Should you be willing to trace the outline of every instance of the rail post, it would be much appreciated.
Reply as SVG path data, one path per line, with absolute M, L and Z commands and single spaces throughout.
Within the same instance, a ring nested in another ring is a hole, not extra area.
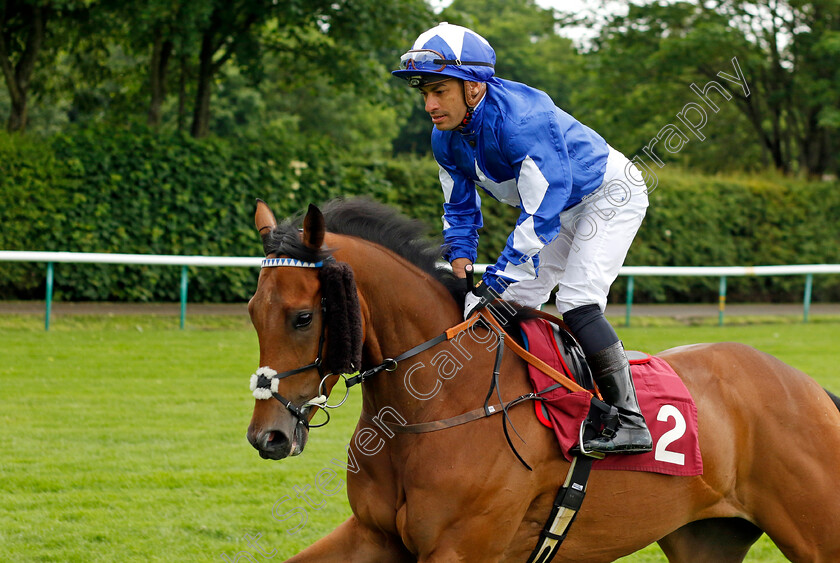
M 186 310 L 188 290 L 188 268 L 186 265 L 182 265 L 181 272 L 180 295 L 180 327 L 183 331 L 185 327 Z
M 50 325 L 54 280 L 54 262 L 47 262 L 46 285 L 45 308 L 45 331 L 49 331 Z
M 625 326 L 629 328 L 631 321 L 631 311 L 633 298 L 634 286 L 634 277 L 630 275 L 627 282 L 626 308 L 625 319 Z
M 803 322 L 806 323 L 808 322 L 812 294 L 813 276 L 812 272 L 811 273 L 806 274 L 806 278 L 803 305 Z

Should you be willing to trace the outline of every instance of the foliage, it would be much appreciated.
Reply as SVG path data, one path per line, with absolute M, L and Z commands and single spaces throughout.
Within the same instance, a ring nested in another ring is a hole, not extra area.
M 497 51 L 497 74 L 543 89 L 563 108 L 597 131 L 626 154 L 638 154 L 669 126 L 680 126 L 676 115 L 698 97 L 688 88 L 715 80 L 734 98 L 708 117 L 701 140 L 689 133 L 683 150 L 660 155 L 664 161 L 707 172 L 776 168 L 782 172 L 817 177 L 838 173 L 836 136 L 840 121 L 840 40 L 840 0 L 690 0 L 628 4 L 628 11 L 591 24 L 600 31 L 596 40 L 584 50 L 560 35 L 565 25 L 586 23 L 584 16 L 543 9 L 533 0 L 455 0 L 436 18 L 424 0 L 402 0 L 385 4 L 372 0 L 261 3 L 250 0 L 199 0 L 119 2 L 115 0 L 18 0 L 3 3 L 6 16 L 0 20 L 7 53 L 3 63 L 7 86 L 0 95 L 0 114 L 38 134 L 54 134 L 73 123 L 119 126 L 141 122 L 166 132 L 192 130 L 194 135 L 216 134 L 226 138 L 257 135 L 269 124 L 295 122 L 295 128 L 344 144 L 342 148 L 375 160 L 391 151 L 428 154 L 430 126 L 415 95 L 387 73 L 418 33 L 440 18 L 472 27 L 489 39 Z M 750 96 L 717 73 L 731 73 L 734 56 L 749 85 Z M 36 7 L 44 13 L 42 32 L 33 15 Z
M 25 128 L 25 111 L 30 109 L 30 130 L 54 132 L 56 120 L 103 123 L 147 122 L 151 127 L 187 129 L 188 114 L 192 114 L 191 130 L 194 137 L 220 132 L 213 120 L 217 87 L 228 90 L 242 88 L 259 95 L 264 112 L 269 98 L 278 94 L 294 97 L 298 80 L 318 75 L 320 91 L 315 95 L 323 102 L 348 85 L 363 93 L 365 104 L 381 105 L 390 101 L 386 67 L 395 57 L 396 47 L 431 21 L 430 10 L 422 0 L 403 0 L 386 5 L 373 0 L 284 2 L 197 0 L 120 2 L 112 0 L 52 0 L 48 2 L 16 0 L 0 6 L 0 63 L 8 85 L 0 100 L 0 109 L 16 120 L 13 129 Z M 45 16 L 37 21 L 30 12 L 36 9 Z M 233 108 L 240 115 L 248 109 L 246 105 Z M 249 124 L 265 123 L 252 115 Z M 227 76 L 246 78 L 228 82 Z M 26 86 L 31 90 L 27 107 Z M 242 100 L 236 94 L 227 101 Z
M 626 265 L 709 266 L 840 263 L 840 227 L 835 219 L 840 210 L 840 195 L 837 182 L 804 182 L 773 175 L 702 176 L 681 171 L 664 170 L 658 177 L 659 185 L 650 195 L 650 206 L 640 231 L 628 255 Z M 636 284 L 635 293 L 639 301 L 659 302 L 673 300 L 692 302 L 713 301 L 717 298 L 719 280 L 715 278 L 664 278 L 646 278 Z M 771 299 L 787 302 L 801 300 L 804 282 L 800 276 L 732 278 L 728 281 L 728 295 L 735 301 L 759 301 Z M 815 284 L 814 300 L 837 300 L 840 296 L 840 286 L 836 277 L 821 277 Z M 620 279 L 613 289 L 613 298 L 623 294 L 625 281 Z
M 238 256 L 257 255 L 261 249 L 251 221 L 255 197 L 269 201 L 278 216 L 288 216 L 305 209 L 306 205 L 341 196 L 368 195 L 428 224 L 430 237 L 439 234 L 441 203 L 436 164 L 431 157 L 386 158 L 342 153 L 328 137 L 307 136 L 290 122 L 254 137 L 231 142 L 217 138 L 198 141 L 182 133 L 160 134 L 138 125 L 127 129 L 79 128 L 43 141 L 36 137 L 0 136 L 0 245 L 2 249 Z M 669 168 L 660 171 L 645 221 L 628 257 L 627 265 L 736 265 L 840 263 L 840 228 L 835 220 L 840 213 L 840 191 L 836 182 L 806 182 L 773 175 L 703 176 Z M 179 275 L 176 267 L 59 265 L 56 276 L 57 298 L 70 300 L 176 301 Z M 246 301 L 254 287 L 256 271 L 238 268 L 209 268 L 191 271 L 190 299 L 194 301 Z M 717 298 L 716 278 L 648 278 L 636 285 L 636 301 L 703 301 Z M 800 299 L 803 281 L 798 277 L 730 279 L 729 292 L 733 300 Z M 517 210 L 484 198 L 485 227 L 481 233 L 480 262 L 494 262 L 504 245 L 517 216 Z M 0 270 L 0 298 L 30 298 L 43 295 L 43 265 L 14 265 Z M 814 300 L 840 299 L 840 284 L 832 277 L 815 282 Z M 611 298 L 621 301 L 624 280 L 618 280 Z
M 34 250 L 50 248 L 55 238 L 61 234 L 55 230 L 56 224 L 63 224 L 66 218 L 65 213 L 69 207 L 67 169 L 43 143 L 33 138 L 0 134 L 0 250 Z M 0 271 L 0 296 L 13 295 L 23 298 L 33 297 L 37 294 L 43 295 L 43 268 L 28 264 L 4 263 Z
M 591 55 L 599 80 L 590 81 L 577 100 L 598 129 L 604 127 L 624 140 L 635 136 L 635 144 L 645 144 L 689 102 L 699 101 L 688 89 L 694 82 L 699 89 L 714 79 L 730 99 L 721 115 L 709 114 L 709 131 L 715 132 L 714 143 L 705 143 L 700 154 L 694 142 L 682 156 L 700 159 L 706 170 L 719 170 L 721 161 L 733 163 L 726 167 L 756 168 L 756 164 L 771 165 L 783 172 L 795 171 L 817 177 L 829 172 L 837 172 L 836 146 L 831 142 L 837 133 L 840 111 L 840 74 L 837 63 L 840 46 L 840 3 L 836 0 L 815 0 L 811 2 L 765 0 L 716 0 L 709 2 L 691 1 L 630 4 L 628 15 L 615 16 L 602 30 Z M 746 81 L 747 89 L 724 77 L 721 72 L 733 77 L 740 73 Z M 717 151 L 709 154 L 707 145 L 715 145 Z M 708 160 L 710 154 L 723 158 Z

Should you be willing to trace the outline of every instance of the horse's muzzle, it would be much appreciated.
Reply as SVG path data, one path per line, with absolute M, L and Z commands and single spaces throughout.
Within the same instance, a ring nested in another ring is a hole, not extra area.
M 299 455 L 303 451 L 308 435 L 306 428 L 299 424 L 294 427 L 291 440 L 286 432 L 278 429 L 256 430 L 253 428 L 249 428 L 247 434 L 247 438 L 250 444 L 257 450 L 262 458 L 267 459 L 279 460 L 291 456 Z

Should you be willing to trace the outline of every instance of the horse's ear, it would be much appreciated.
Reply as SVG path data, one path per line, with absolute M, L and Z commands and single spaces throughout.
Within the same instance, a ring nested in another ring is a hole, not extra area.
M 257 203 L 255 215 L 255 225 L 261 236 L 265 236 L 270 231 L 278 224 L 273 213 L 267 204 L 262 199 L 257 199 Z
M 325 237 L 325 220 L 321 211 L 315 205 L 310 204 L 303 223 L 303 241 L 306 246 L 313 250 L 320 250 Z

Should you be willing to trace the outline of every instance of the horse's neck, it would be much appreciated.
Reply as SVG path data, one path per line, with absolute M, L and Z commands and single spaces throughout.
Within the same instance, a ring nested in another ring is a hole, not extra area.
M 395 254 L 378 246 L 358 240 L 342 237 L 334 243 L 328 239 L 325 244 L 341 248 L 335 254 L 336 258 L 351 264 L 359 293 L 365 327 L 364 358 L 365 367 L 379 364 L 386 358 L 393 358 L 414 347 L 441 334 L 461 321 L 461 310 L 445 287 L 431 276 Z M 430 391 L 441 386 L 439 366 L 432 365 L 430 359 L 437 353 L 453 347 L 451 343 L 445 341 L 425 354 L 403 360 L 395 372 L 382 372 L 364 384 L 364 409 L 375 415 L 387 406 L 394 409 L 410 421 L 416 420 L 420 412 L 427 413 L 435 402 Z M 464 385 L 464 381 L 445 381 L 449 392 Z

